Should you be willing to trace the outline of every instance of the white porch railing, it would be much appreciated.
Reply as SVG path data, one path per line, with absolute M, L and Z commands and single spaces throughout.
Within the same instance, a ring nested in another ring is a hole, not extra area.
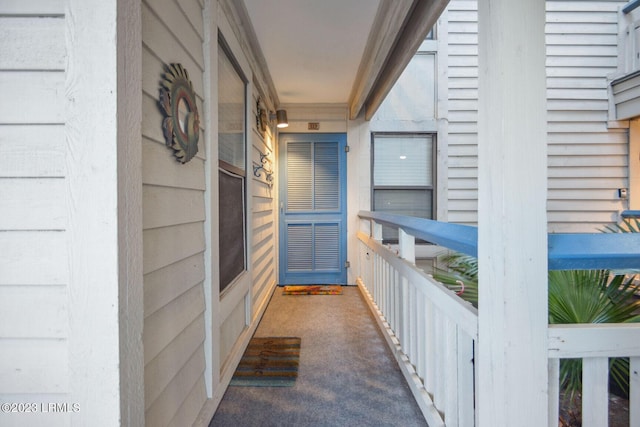
M 474 344 L 477 339 L 477 310 L 420 270 L 411 262 L 404 260 L 375 240 L 360 232 L 360 264 L 362 268 L 358 283 L 374 313 L 430 427 L 449 425 L 474 426 Z
M 559 389 L 560 359 L 571 358 L 582 358 L 583 387 L 582 394 L 582 427 L 600 427 L 609 425 L 609 357 L 630 357 L 630 369 L 629 426 L 634 427 L 640 426 L 640 324 L 577 324 L 575 325 L 549 325 L 549 426 L 558 426 L 560 387 Z
M 378 322 L 430 426 L 474 426 L 477 422 L 474 361 L 478 338 L 478 312 L 473 306 L 462 300 L 415 265 L 415 237 L 404 231 L 409 229 L 418 237 L 441 245 L 445 242 L 457 250 L 473 248 L 468 233 L 458 239 L 451 236 L 459 231 L 446 224 L 442 232 L 432 220 L 428 226 L 437 228 L 424 233 L 417 232 L 415 219 L 395 222 L 389 219 L 402 218 L 361 212 L 360 217 L 370 222 L 369 230 L 358 232 L 360 265 L 357 282 Z M 608 426 L 609 378 L 609 357 L 630 357 L 630 373 L 629 426 L 640 427 L 640 324 L 590 324 L 586 325 L 549 325 L 549 426 L 557 427 L 560 407 L 559 368 L 561 358 L 583 358 L 583 386 L 582 399 L 583 427 Z M 393 250 L 381 243 L 381 223 L 398 228 L 400 237 L 399 250 Z M 563 247 L 554 263 L 566 256 L 566 247 Z

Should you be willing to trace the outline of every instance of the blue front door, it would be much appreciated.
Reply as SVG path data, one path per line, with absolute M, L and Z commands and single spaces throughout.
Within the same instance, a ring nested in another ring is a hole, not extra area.
M 346 284 L 346 134 L 285 134 L 280 136 L 279 156 L 280 196 L 280 250 L 279 281 L 281 285 L 294 284 Z

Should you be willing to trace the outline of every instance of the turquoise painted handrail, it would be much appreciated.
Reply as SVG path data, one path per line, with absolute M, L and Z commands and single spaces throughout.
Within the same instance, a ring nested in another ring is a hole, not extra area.
M 449 223 L 413 217 L 384 213 L 379 212 L 359 211 L 359 218 L 375 220 L 378 223 L 396 228 L 402 228 L 405 232 L 425 241 L 449 248 L 453 250 L 474 256 L 477 256 L 477 249 L 478 235 L 476 227 L 458 224 Z
M 553 270 L 594 269 L 640 269 L 640 233 L 587 233 L 555 234 L 548 234 L 548 269 Z M 478 243 L 477 227 L 443 222 L 399 215 L 377 212 L 359 211 L 360 218 L 373 220 L 378 223 L 397 228 L 402 228 L 405 232 L 418 238 L 453 250 L 477 257 Z
M 640 210 L 624 210 L 626 211 L 622 211 L 620 215 L 621 217 L 626 219 L 633 218 L 640 218 Z
M 633 0 L 629 2 L 622 8 L 622 12 L 625 14 L 627 14 L 631 12 L 637 8 L 640 7 L 640 0 Z

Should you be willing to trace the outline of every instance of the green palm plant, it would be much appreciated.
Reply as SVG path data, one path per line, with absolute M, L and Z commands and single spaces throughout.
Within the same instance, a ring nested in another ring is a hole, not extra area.
M 638 311 L 640 307 L 640 301 L 634 296 L 639 287 L 632 282 L 634 278 L 623 275 L 612 275 L 608 270 L 572 270 L 568 271 L 549 271 L 549 323 L 554 324 L 597 323 L 617 323 L 640 322 Z M 566 359 L 561 361 L 560 381 L 563 387 L 571 397 L 582 389 L 582 359 Z M 625 392 L 628 390 L 629 362 L 627 358 L 611 358 L 610 363 L 610 376 L 619 389 Z

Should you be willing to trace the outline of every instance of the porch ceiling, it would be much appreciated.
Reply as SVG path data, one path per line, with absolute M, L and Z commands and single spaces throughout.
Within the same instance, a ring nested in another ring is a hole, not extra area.
M 277 104 L 344 104 L 349 106 L 350 117 L 355 118 L 364 108 L 367 119 L 372 116 L 446 6 L 448 0 L 244 0 L 240 2 L 231 2 L 241 20 L 250 25 L 248 42 L 255 53 L 257 62 L 267 67 L 263 71 L 268 90 Z

